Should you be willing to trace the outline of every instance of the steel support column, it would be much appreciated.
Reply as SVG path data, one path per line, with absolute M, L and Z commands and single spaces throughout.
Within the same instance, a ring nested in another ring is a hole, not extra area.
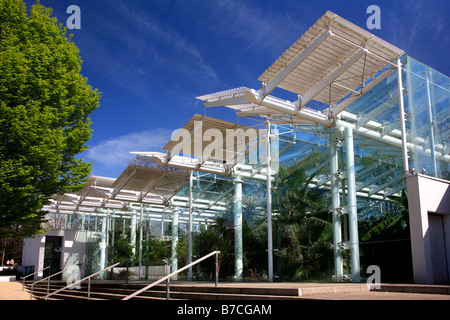
M 115 244 L 115 209 L 112 210 L 111 225 L 110 227 L 111 231 L 111 248 L 114 248 Z M 114 255 L 114 249 L 111 253 L 112 257 L 111 258 L 112 263 L 114 263 L 115 256 Z
M 405 174 L 409 174 L 409 163 L 408 154 L 407 139 L 406 124 L 403 93 L 404 87 L 403 89 L 402 70 L 402 65 L 401 60 L 399 57 L 397 60 L 397 75 L 398 91 L 400 120 L 401 132 L 402 152 L 403 156 L 404 170 Z
M 334 262 L 334 273 L 335 281 L 341 281 L 343 276 L 343 257 L 341 249 L 342 237 L 342 230 L 340 214 L 340 201 L 339 188 L 340 184 L 338 164 L 339 162 L 338 143 L 339 143 L 335 134 L 330 134 L 330 161 L 331 195 L 331 206 L 333 230 L 333 240 Z
M 243 244 L 242 221 L 242 181 L 240 177 L 236 177 L 234 187 L 234 234 L 235 256 L 235 281 L 243 281 Z
M 353 132 L 352 128 L 345 128 L 344 131 L 345 159 L 345 165 L 347 176 L 347 206 L 349 233 L 349 244 L 351 267 L 351 277 L 353 282 L 360 282 L 360 264 L 359 249 L 358 226 L 357 206 L 356 191 L 355 170 L 354 153 Z
M 193 221 L 192 216 L 193 207 L 192 209 L 193 201 L 193 171 L 190 171 L 189 180 L 189 200 L 188 198 L 189 206 L 188 208 L 189 212 L 189 218 L 188 239 L 188 264 L 192 264 L 192 229 L 193 231 L 192 225 Z M 188 267 L 188 280 L 191 281 L 192 279 L 192 267 Z
M 273 252 L 272 229 L 272 212 L 271 179 L 271 149 L 270 142 L 271 144 L 270 135 L 270 120 L 266 119 L 266 135 L 267 133 L 266 142 L 266 148 L 267 182 L 266 199 L 267 197 L 267 223 L 268 251 L 268 278 L 269 282 L 273 282 Z
M 431 91 L 430 76 L 428 73 L 426 78 L 427 86 L 427 96 L 428 118 L 428 122 L 430 133 L 430 145 L 431 153 L 433 168 L 433 177 L 437 177 L 438 172 L 437 165 L 435 147 L 435 129 L 433 117 L 432 102 L 431 98 L 432 94 Z
M 108 253 L 109 247 L 109 239 L 110 221 L 110 210 L 108 207 L 107 211 L 106 222 L 104 238 L 105 240 L 105 249 L 104 247 L 105 254 L 104 252 L 105 258 L 104 256 L 105 266 L 102 268 L 105 268 L 108 264 L 108 257 L 109 251 Z M 105 272 L 104 277 L 105 280 L 107 280 L 107 272 Z
M 139 260 L 138 279 L 141 280 L 142 278 L 142 252 L 143 232 L 143 205 L 144 204 L 140 203 L 140 209 L 139 228 Z
M 135 212 L 132 212 L 131 215 L 131 229 L 130 240 L 130 244 L 132 248 L 132 255 L 135 256 L 136 252 L 136 233 L 137 217 Z
M 178 210 L 174 210 L 172 216 L 172 228 L 171 232 L 172 236 L 171 251 L 171 271 L 172 273 L 178 270 L 178 258 L 177 254 L 178 234 L 178 226 L 179 214 Z M 177 280 L 177 275 L 176 275 L 171 279 L 173 280 Z
M 101 239 L 99 244 L 100 250 L 100 269 L 104 269 L 107 265 L 107 263 L 106 259 L 107 259 L 106 253 L 106 249 L 107 243 L 106 245 L 107 225 L 107 217 L 105 216 L 100 219 L 102 219 L 101 228 L 102 228 L 101 235 Z

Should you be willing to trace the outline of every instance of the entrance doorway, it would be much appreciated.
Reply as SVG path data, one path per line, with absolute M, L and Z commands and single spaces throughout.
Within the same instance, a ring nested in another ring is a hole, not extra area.
M 445 283 L 449 282 L 449 277 L 448 260 L 446 244 L 446 237 L 450 236 L 446 234 L 444 226 L 444 220 L 445 216 L 436 214 L 429 213 L 428 218 L 429 225 L 428 232 L 430 239 L 430 249 L 432 265 L 433 275 L 433 283 Z
M 61 248 L 62 241 L 62 237 L 58 236 L 46 236 L 45 244 L 44 259 L 44 268 L 50 266 L 50 268 L 43 270 L 43 276 L 44 278 L 61 271 L 60 267 L 61 263 L 61 256 L 62 246 Z M 61 280 L 61 274 L 51 278 L 53 280 Z

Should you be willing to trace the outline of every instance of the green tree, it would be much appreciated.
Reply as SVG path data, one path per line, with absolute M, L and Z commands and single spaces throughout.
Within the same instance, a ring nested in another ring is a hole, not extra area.
M 318 279 L 328 278 L 332 261 L 331 243 L 332 239 L 332 227 L 327 206 L 328 201 L 326 190 L 319 188 L 311 187 L 314 176 L 307 176 L 305 170 L 296 163 L 286 168 L 280 168 L 278 187 L 274 195 L 275 203 L 275 210 L 278 214 L 275 223 L 281 235 L 280 249 L 277 254 L 281 259 L 280 273 L 285 277 L 296 280 L 308 280 L 314 277 Z
M 150 236 L 150 238 L 143 244 L 149 247 L 144 254 L 143 259 L 149 265 L 165 265 L 168 261 L 171 255 L 171 241 L 161 239 L 159 236 Z
M 362 221 L 361 225 L 361 229 L 364 233 L 360 240 L 367 241 L 371 239 L 376 235 L 382 234 L 394 234 L 400 231 L 406 231 L 407 235 L 409 233 L 408 224 L 408 217 L 409 213 L 407 196 L 405 189 L 403 189 L 400 197 L 390 197 L 388 201 L 382 202 L 383 212 L 379 216 L 371 217 Z
M 131 259 L 133 255 L 132 250 L 132 246 L 129 242 L 129 240 L 124 233 L 122 233 L 116 232 L 114 241 L 114 245 L 110 249 L 110 254 L 108 255 L 109 263 L 110 264 L 111 264 L 122 261 L 127 259 Z
M 386 201 L 380 202 L 378 206 L 379 212 L 368 217 L 361 219 L 359 223 L 361 263 L 361 270 L 366 270 L 369 265 L 378 265 L 382 271 L 382 282 L 409 282 L 413 280 L 412 267 L 412 259 L 410 235 L 408 202 L 407 198 L 406 191 L 402 190 L 400 197 L 391 197 Z
M 0 224 L 1 228 L 23 225 L 31 221 L 36 227 L 28 233 L 35 233 L 44 215 L 40 210 L 48 201 L 50 196 L 57 193 L 74 192 L 80 189 L 88 179 L 91 164 L 75 157 L 87 149 L 86 143 L 91 136 L 89 115 L 99 106 L 100 94 L 89 85 L 86 78 L 81 75 L 81 60 L 78 49 L 66 33 L 67 29 L 57 23 L 57 19 L 51 16 L 52 10 L 36 3 L 27 15 L 26 4 L 21 0 L 0 0 Z
M 201 257 L 213 251 L 220 251 L 218 266 L 219 272 L 221 276 L 234 274 L 234 229 L 230 219 L 226 218 L 227 214 L 215 218 L 215 223 L 207 228 L 209 229 L 202 228 L 199 233 L 197 239 L 199 242 L 199 256 Z M 204 263 L 199 265 L 205 274 L 213 274 L 214 270 L 214 265 L 209 263 Z M 231 213 L 231 209 L 228 215 L 229 217 Z

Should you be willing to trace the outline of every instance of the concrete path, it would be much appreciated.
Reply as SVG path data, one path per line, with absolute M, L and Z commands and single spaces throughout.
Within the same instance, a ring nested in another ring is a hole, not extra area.
M 434 294 L 407 293 L 397 292 L 389 292 L 372 291 L 368 292 L 362 292 L 358 293 L 352 292 L 345 293 L 327 294 L 316 295 L 311 297 L 316 300 L 419 300 L 423 301 L 434 300 L 450 300 L 450 295 Z
M 30 293 L 26 290 L 22 290 L 22 283 L 20 282 L 13 281 L 11 282 L 0 282 L 0 300 L 30 300 Z
M 368 291 L 361 284 L 341 283 L 245 283 L 245 287 L 272 288 L 298 288 L 302 293 L 299 298 L 313 299 L 318 300 L 450 300 L 450 286 L 405 285 L 381 285 L 396 291 L 419 291 L 418 293 L 402 292 Z M 0 300 L 30 300 L 30 293 L 26 290 L 22 291 L 22 286 L 21 282 L 12 281 L 14 282 L 0 282 Z M 198 282 L 187 282 L 179 281 L 178 284 L 182 284 L 198 286 L 213 286 L 215 284 Z M 244 283 L 229 283 L 223 282 L 218 284 L 221 287 L 235 287 L 242 286 Z M 433 291 L 441 293 L 443 288 L 447 290 L 448 294 L 443 294 L 433 293 Z M 335 288 L 330 292 L 331 287 Z

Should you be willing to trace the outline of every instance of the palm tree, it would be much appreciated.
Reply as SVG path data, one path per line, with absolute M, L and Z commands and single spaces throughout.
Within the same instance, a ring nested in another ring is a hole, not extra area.
M 280 168 L 278 186 L 274 194 L 275 204 L 274 212 L 278 215 L 275 220 L 277 228 L 281 234 L 280 248 L 277 254 L 281 259 L 281 274 L 295 280 L 306 280 L 316 277 L 328 276 L 332 261 L 331 241 L 332 237 L 332 228 L 328 206 L 327 190 L 315 187 L 313 183 L 314 176 L 307 176 L 305 170 L 297 162 L 287 168 Z
M 369 265 L 378 265 L 382 271 L 382 281 L 391 282 L 409 282 L 413 280 L 412 267 L 412 260 L 409 225 L 409 214 L 407 197 L 404 189 L 400 197 L 391 197 L 389 201 L 385 201 L 380 204 L 380 212 L 376 215 L 360 220 L 359 224 L 359 228 L 361 236 L 360 240 L 361 267 L 363 271 Z
M 202 228 L 197 238 L 199 249 L 199 255 L 203 256 L 214 250 L 217 250 L 221 252 L 219 256 L 218 264 L 219 274 L 223 277 L 224 275 L 231 274 L 233 269 L 233 264 L 234 246 L 233 242 L 234 238 L 233 227 L 229 219 L 222 216 L 215 217 L 215 223 L 207 228 L 209 229 Z M 214 265 L 203 263 L 199 265 L 204 274 L 211 275 L 214 273 Z
M 387 201 L 382 202 L 383 210 L 381 217 L 376 217 L 367 223 L 366 224 L 370 227 L 361 238 L 362 241 L 366 241 L 370 239 L 375 235 L 383 233 L 387 233 L 391 230 L 398 228 L 405 230 L 408 226 L 407 222 L 409 213 L 407 196 L 405 190 L 402 190 L 401 197 L 392 197 Z

